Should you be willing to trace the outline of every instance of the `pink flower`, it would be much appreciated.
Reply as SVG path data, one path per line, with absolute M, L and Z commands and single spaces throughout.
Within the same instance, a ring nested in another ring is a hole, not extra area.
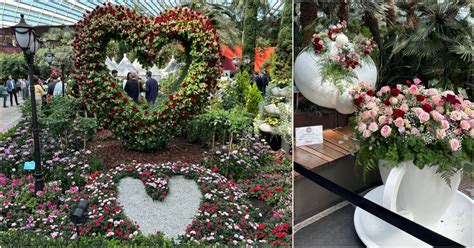
M 404 125 L 405 123 L 403 118 L 399 117 L 395 120 L 395 125 L 398 127 L 404 127 Z
M 409 93 L 415 95 L 417 95 L 419 93 L 418 88 L 416 85 L 411 85 L 409 89 Z
M 444 111 L 444 107 L 442 106 L 436 106 L 436 110 L 440 113 L 442 114 Z
M 362 133 L 367 129 L 367 125 L 364 123 L 360 123 L 358 126 L 358 131 Z
M 409 108 L 407 104 L 405 103 L 403 103 L 400 107 L 401 110 L 405 112 L 408 112 Z
M 414 84 L 418 85 L 419 84 L 422 82 L 419 78 L 414 78 L 413 80 Z
M 366 138 L 370 137 L 372 133 L 371 131 L 367 130 L 366 129 L 363 133 L 363 137 Z
M 455 139 L 451 139 L 449 142 L 451 150 L 454 151 L 455 151 L 459 150 L 460 146 L 461 146 L 459 140 Z
M 417 128 L 413 127 L 413 129 L 412 127 L 410 131 L 411 133 L 412 134 L 416 136 L 420 136 L 420 132 Z
M 441 120 L 441 125 L 443 129 L 448 129 L 449 127 L 449 122 L 446 120 Z
M 54 232 L 52 233 L 51 234 L 52 239 L 53 238 L 57 237 L 59 233 L 58 232 Z
M 418 117 L 422 123 L 423 123 L 429 120 L 430 118 L 430 117 L 429 113 L 425 112 L 426 111 L 421 111 L 419 115 L 418 116 Z
M 444 119 L 444 116 L 439 113 L 438 111 L 434 110 L 435 111 L 431 111 L 431 113 L 433 120 L 438 121 L 440 121 Z
M 385 138 L 388 138 L 386 137 L 390 136 L 392 130 L 389 126 L 385 125 L 381 128 L 381 130 L 380 131 L 382 136 Z
M 457 121 L 461 120 L 462 116 L 461 112 L 457 111 L 452 111 L 450 115 L 450 117 L 452 120 L 456 120 Z
M 460 125 L 461 129 L 462 129 L 466 130 L 470 128 L 471 125 L 470 125 L 468 121 L 464 120 L 463 119 L 460 123 Z
M 383 125 L 388 123 L 387 117 L 382 115 L 383 116 L 379 116 L 378 120 L 380 125 Z
M 378 126 L 375 122 L 371 122 L 368 128 L 368 130 L 371 130 L 369 131 L 374 132 L 378 130 Z
M 370 110 L 369 115 L 373 120 L 377 115 L 377 111 L 373 110 Z
M 446 136 L 446 132 L 445 129 L 436 129 L 436 136 L 438 139 L 442 139 Z
M 380 91 L 383 95 L 384 94 L 390 91 L 390 86 L 384 86 L 380 89 L 379 93 Z

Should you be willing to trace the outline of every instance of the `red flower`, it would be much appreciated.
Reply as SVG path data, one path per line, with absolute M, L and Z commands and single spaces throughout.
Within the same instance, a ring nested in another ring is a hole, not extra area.
M 422 105 L 422 108 L 424 111 L 429 113 L 430 112 L 433 110 L 430 104 L 426 103 Z
M 425 98 L 423 95 L 417 95 L 416 97 L 417 101 L 422 102 L 426 99 Z
M 123 102 L 126 103 L 128 103 L 129 99 L 128 101 L 128 98 L 123 98 Z
M 460 102 L 456 97 L 456 96 L 451 94 L 447 94 L 447 95 L 445 98 L 444 96 L 441 98 L 449 102 L 453 105 L 456 104 L 460 104 Z
M 182 87 L 187 87 L 187 83 L 185 82 L 183 82 L 182 85 Z
M 280 186 L 276 186 L 275 189 L 276 191 L 281 192 L 283 188 Z
M 172 105 L 174 107 L 178 106 L 177 105 L 176 102 L 173 102 Z
M 365 49 L 364 52 L 365 55 L 368 55 L 370 53 L 368 49 Z
M 278 238 L 285 238 L 288 234 L 285 232 L 278 232 L 277 235 Z
M 170 95 L 168 96 L 169 100 L 173 100 L 173 95 Z
M 397 88 L 393 88 L 392 90 L 391 88 L 391 95 L 395 97 L 397 97 L 400 93 L 400 92 Z
M 265 227 L 266 226 L 262 223 L 258 225 L 258 230 L 263 230 Z
M 405 112 L 399 109 L 393 109 L 393 116 L 395 119 L 399 117 L 403 118 L 405 114 Z
M 358 97 L 356 100 L 357 105 L 360 105 L 362 103 L 363 99 L 362 97 Z
M 410 80 L 406 80 L 405 84 L 406 82 L 406 85 L 410 86 L 411 85 L 411 81 Z
M 123 96 L 122 92 L 119 91 L 117 94 L 117 97 L 120 98 Z
M 219 170 L 217 166 L 213 166 L 215 167 L 211 170 L 216 173 L 216 172 L 220 171 Z
M 254 186 L 253 190 L 256 191 L 260 191 L 264 189 L 259 185 L 255 185 L 257 186 Z
M 384 101 L 384 103 L 386 106 L 390 106 L 391 105 L 390 98 L 391 97 L 387 97 Z
M 368 92 L 367 90 L 367 95 L 372 96 L 376 95 L 375 94 L 374 91 L 370 90 Z

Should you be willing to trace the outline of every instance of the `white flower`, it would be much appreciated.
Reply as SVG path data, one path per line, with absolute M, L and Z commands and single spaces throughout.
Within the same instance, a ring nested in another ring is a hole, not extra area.
M 347 36 L 341 33 L 342 34 L 337 35 L 336 39 L 335 43 L 336 41 L 336 47 L 341 47 L 350 42 L 349 41 L 349 40 Z

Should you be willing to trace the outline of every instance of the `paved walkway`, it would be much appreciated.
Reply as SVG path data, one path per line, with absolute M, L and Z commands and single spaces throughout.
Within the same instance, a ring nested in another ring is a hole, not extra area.
M 8 99 L 7 104 L 8 108 L 3 108 L 3 98 L 1 99 L 0 106 L 0 133 L 6 132 L 7 131 L 18 123 L 20 119 L 21 115 L 19 107 L 20 107 L 23 102 L 22 96 L 18 97 L 18 102 L 21 104 L 17 106 L 14 101 L 14 107 L 10 106 L 10 99 Z

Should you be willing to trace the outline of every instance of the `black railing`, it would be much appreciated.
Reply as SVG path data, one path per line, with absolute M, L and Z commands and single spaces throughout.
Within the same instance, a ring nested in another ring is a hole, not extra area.
M 464 246 L 427 228 L 395 213 L 342 187 L 335 183 L 305 168 L 301 165 L 297 163 L 294 163 L 294 170 L 322 187 L 341 197 L 356 206 L 366 211 L 405 232 L 430 245 L 436 247 L 464 247 Z

